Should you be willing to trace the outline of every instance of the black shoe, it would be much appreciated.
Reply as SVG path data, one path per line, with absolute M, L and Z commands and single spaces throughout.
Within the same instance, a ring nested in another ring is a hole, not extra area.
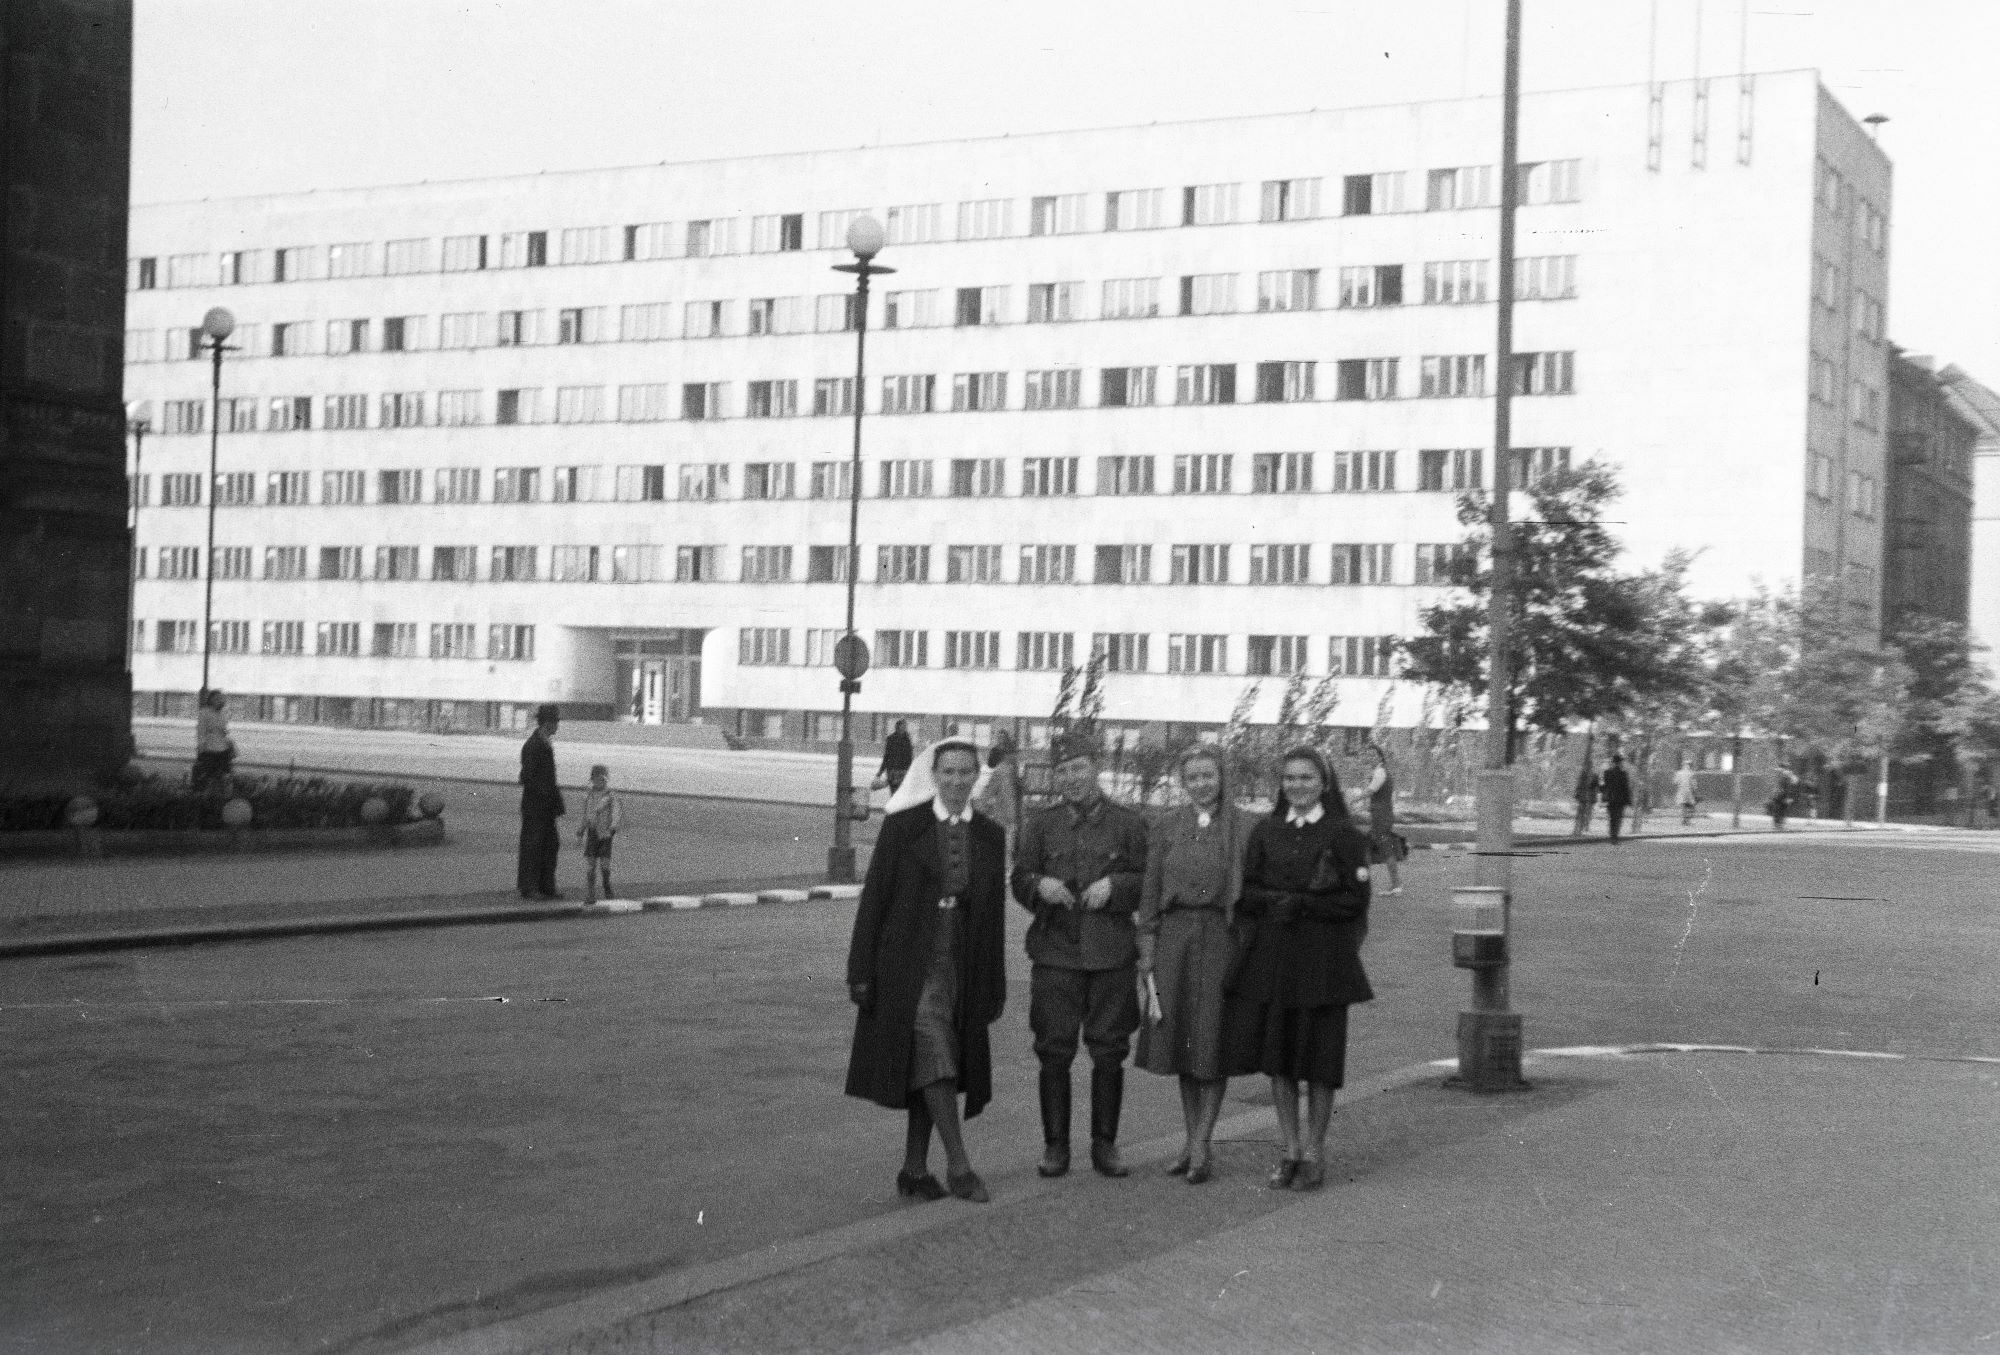
M 929 1171 L 913 1174 L 905 1170 L 898 1173 L 896 1183 L 898 1194 L 906 1198 L 914 1198 L 928 1202 L 944 1198 L 947 1192 L 942 1184 Z
M 990 1201 L 990 1196 L 977 1172 L 969 1169 L 963 1173 L 947 1172 L 947 1180 L 950 1194 L 958 1198 L 975 1203 L 985 1203 Z
M 536 896 L 543 901 L 561 901 L 566 899 L 566 895 L 562 890 L 549 891 Z
M 1287 1157 L 1282 1160 L 1266 1179 L 1270 1189 L 1281 1190 L 1290 1188 L 1299 1170 L 1303 1164 L 1301 1160 Z
M 1191 1160 L 1189 1155 L 1184 1153 L 1173 1162 L 1166 1170 L 1166 1174 L 1170 1176 L 1186 1176 L 1191 1169 Z
M 1093 1167 L 1099 1174 L 1109 1178 L 1122 1178 L 1129 1175 L 1129 1170 L 1122 1163 L 1116 1145 L 1111 1142 L 1093 1139 L 1091 1150 L 1091 1158 Z
M 1045 1147 L 1044 1153 L 1037 1167 L 1038 1174 L 1045 1178 L 1056 1178 L 1067 1174 L 1070 1168 L 1071 1153 L 1067 1143 L 1047 1143 Z
M 1324 1185 L 1325 1169 L 1323 1161 L 1305 1160 L 1299 1164 L 1292 1186 L 1293 1189 L 1302 1192 L 1320 1189 Z
M 1187 1184 L 1196 1185 L 1205 1183 L 1212 1179 L 1212 1156 L 1205 1152 L 1198 1161 L 1193 1162 L 1186 1173 Z

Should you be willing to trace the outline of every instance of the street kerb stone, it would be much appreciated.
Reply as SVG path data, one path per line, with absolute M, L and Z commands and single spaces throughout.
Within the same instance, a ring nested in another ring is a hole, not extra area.
M 733 907 L 753 905 L 760 901 L 758 894 L 751 892 L 732 892 L 709 893 L 702 896 L 701 903 L 702 907 Z
M 686 910 L 697 909 L 703 906 L 702 895 L 666 895 L 650 897 L 643 900 L 644 907 L 649 910 Z
M 808 902 L 809 892 L 805 890 L 780 888 L 760 891 L 757 895 L 757 901 L 762 904 L 796 904 Z
M 644 908 L 644 901 L 629 899 L 604 899 L 586 905 L 585 912 L 595 914 L 624 914 L 641 912 Z
M 860 898 L 861 886 L 857 884 L 827 884 L 814 887 L 808 891 L 811 901 L 852 901 Z

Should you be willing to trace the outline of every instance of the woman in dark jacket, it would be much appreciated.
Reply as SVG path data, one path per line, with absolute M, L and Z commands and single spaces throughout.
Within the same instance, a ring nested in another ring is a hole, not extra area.
M 896 1181 L 900 1195 L 931 1200 L 947 1193 L 926 1166 L 933 1127 L 945 1147 L 950 1194 L 980 1203 L 990 1197 L 964 1151 L 958 1097 L 964 1094 L 964 1119 L 975 1117 L 991 1097 L 990 1024 L 1000 1017 L 1005 999 L 1004 947 L 1005 835 L 999 825 L 969 806 L 979 767 L 976 747 L 964 739 L 947 739 L 924 752 L 893 797 L 871 858 L 856 917 L 846 972 L 851 996 L 858 1009 L 846 1085 L 847 1094 L 908 1112 L 905 1164 Z
M 1240 961 L 1227 989 L 1224 1017 L 1224 1073 L 1269 1075 L 1285 1154 L 1268 1180 L 1272 1188 L 1315 1189 L 1324 1181 L 1324 1142 L 1336 1090 L 1344 1081 L 1348 1006 L 1374 997 L 1359 957 L 1369 906 L 1369 840 L 1352 825 L 1332 767 L 1315 750 L 1301 747 L 1285 753 L 1281 765 L 1282 793 L 1271 815 L 1255 823 L 1246 843 L 1242 892 L 1237 907 Z M 1300 1081 L 1308 1083 L 1308 1133 L 1302 1141 L 1298 1099 Z

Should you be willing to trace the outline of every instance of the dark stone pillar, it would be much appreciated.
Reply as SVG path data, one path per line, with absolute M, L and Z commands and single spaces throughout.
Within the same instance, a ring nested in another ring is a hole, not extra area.
M 130 756 L 130 678 L 125 661 L 129 624 L 122 358 L 130 132 L 132 14 L 130 0 L 9 0 L 0 10 L 0 404 L 0 791 L 69 789 L 122 766 Z

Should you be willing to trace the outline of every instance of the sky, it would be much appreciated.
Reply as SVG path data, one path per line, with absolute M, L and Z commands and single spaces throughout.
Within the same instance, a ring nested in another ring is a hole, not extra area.
M 142 203 L 1113 125 L 1497 93 L 1501 81 L 1503 0 L 847 0 L 145 0 L 136 0 L 132 197 Z M 1996 229 L 2000 82 L 1991 77 L 2000 42 L 2000 0 L 1524 0 L 1523 89 L 1532 90 L 1763 70 L 1813 68 L 1853 115 L 1887 114 L 1879 139 L 1895 164 L 1890 337 L 2000 387 L 2000 269 L 1987 258 Z

